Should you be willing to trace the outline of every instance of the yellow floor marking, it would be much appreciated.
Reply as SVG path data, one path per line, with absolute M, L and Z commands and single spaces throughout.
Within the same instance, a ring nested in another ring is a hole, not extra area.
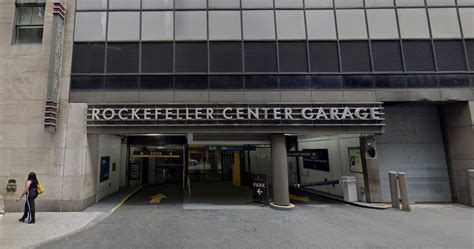
M 309 197 L 305 196 L 299 196 L 291 194 L 290 195 L 290 200 L 298 201 L 302 202 L 309 203 L 310 201 Z
M 166 196 L 161 193 L 160 193 L 149 197 L 150 200 L 151 198 L 150 203 L 155 203 L 159 204 L 160 203 L 162 198 L 167 198 L 167 196 Z
M 119 208 L 129 199 L 136 193 L 144 187 L 142 186 L 140 186 L 140 187 L 136 189 L 136 190 L 129 194 L 117 205 L 109 212 L 113 213 L 114 212 Z

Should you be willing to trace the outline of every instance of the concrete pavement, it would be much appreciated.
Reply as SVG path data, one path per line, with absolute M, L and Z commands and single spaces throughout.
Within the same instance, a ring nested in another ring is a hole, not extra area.
M 36 213 L 36 223 L 32 224 L 20 223 L 17 219 L 21 217 L 22 213 L 7 213 L 2 217 L 0 219 L 0 248 L 11 249 L 20 248 L 24 248 L 67 235 L 86 227 L 90 223 L 100 219 L 100 216 L 105 214 L 98 212 L 78 212 L 50 213 Z

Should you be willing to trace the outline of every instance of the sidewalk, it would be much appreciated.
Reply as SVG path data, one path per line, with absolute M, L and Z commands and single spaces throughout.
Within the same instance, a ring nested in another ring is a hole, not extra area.
M 24 248 L 57 238 L 74 232 L 85 227 L 89 224 L 97 220 L 104 213 L 96 212 L 65 212 L 61 213 L 55 212 L 36 213 L 36 224 L 19 223 L 18 219 L 23 214 L 19 213 L 7 213 L 0 217 L 0 248 L 4 249 Z M 28 239 L 24 238 L 28 235 Z

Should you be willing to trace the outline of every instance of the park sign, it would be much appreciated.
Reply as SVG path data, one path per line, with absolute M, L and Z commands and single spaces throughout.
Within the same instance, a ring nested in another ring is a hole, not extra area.
M 381 103 L 375 103 L 305 103 L 297 104 L 291 103 L 285 104 L 281 103 L 271 104 L 89 104 L 87 112 L 87 126 L 384 126 L 384 109 Z

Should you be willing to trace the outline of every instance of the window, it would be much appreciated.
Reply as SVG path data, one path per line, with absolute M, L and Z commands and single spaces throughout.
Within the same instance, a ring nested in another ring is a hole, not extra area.
M 279 50 L 280 72 L 308 72 L 307 53 L 307 46 L 306 42 L 294 41 L 289 42 L 279 42 Z
M 364 41 L 345 41 L 340 43 L 341 58 L 342 70 L 345 72 L 366 72 L 371 71 L 368 42 Z
M 434 71 L 434 61 L 431 43 L 431 41 L 427 40 L 403 40 L 403 51 L 405 58 L 406 71 Z
M 73 47 L 72 73 L 104 73 L 105 59 L 105 43 L 93 42 L 88 43 L 75 43 Z
M 436 40 L 434 43 L 436 53 L 436 57 L 439 71 L 462 71 L 466 70 L 466 65 L 465 61 L 463 44 L 461 40 Z
M 17 16 L 15 28 L 14 43 L 41 43 L 42 41 L 44 21 L 44 16 L 45 6 L 23 6 L 19 5 L 21 6 L 17 6 Z
M 173 72 L 173 59 L 172 61 L 173 53 L 173 43 L 169 42 L 149 42 L 145 43 L 142 43 L 142 58 L 141 56 L 142 64 L 142 73 L 150 73 Z
M 336 42 L 323 41 L 319 42 L 310 42 L 309 46 L 310 50 L 310 56 L 311 72 L 339 72 L 339 63 L 338 50 L 338 46 Z
M 275 42 L 245 42 L 244 46 L 245 48 L 245 72 L 277 72 L 276 46 Z
M 107 73 L 138 73 L 139 55 L 139 43 L 107 43 Z
M 210 72 L 242 72 L 242 46 L 241 42 L 210 42 Z
M 372 41 L 371 45 L 372 45 L 373 62 L 374 66 L 374 71 L 403 71 L 402 61 L 401 54 L 400 45 L 399 41 Z
M 208 51 L 206 42 L 177 42 L 175 46 L 175 57 L 176 55 L 175 62 L 176 72 L 208 72 Z

